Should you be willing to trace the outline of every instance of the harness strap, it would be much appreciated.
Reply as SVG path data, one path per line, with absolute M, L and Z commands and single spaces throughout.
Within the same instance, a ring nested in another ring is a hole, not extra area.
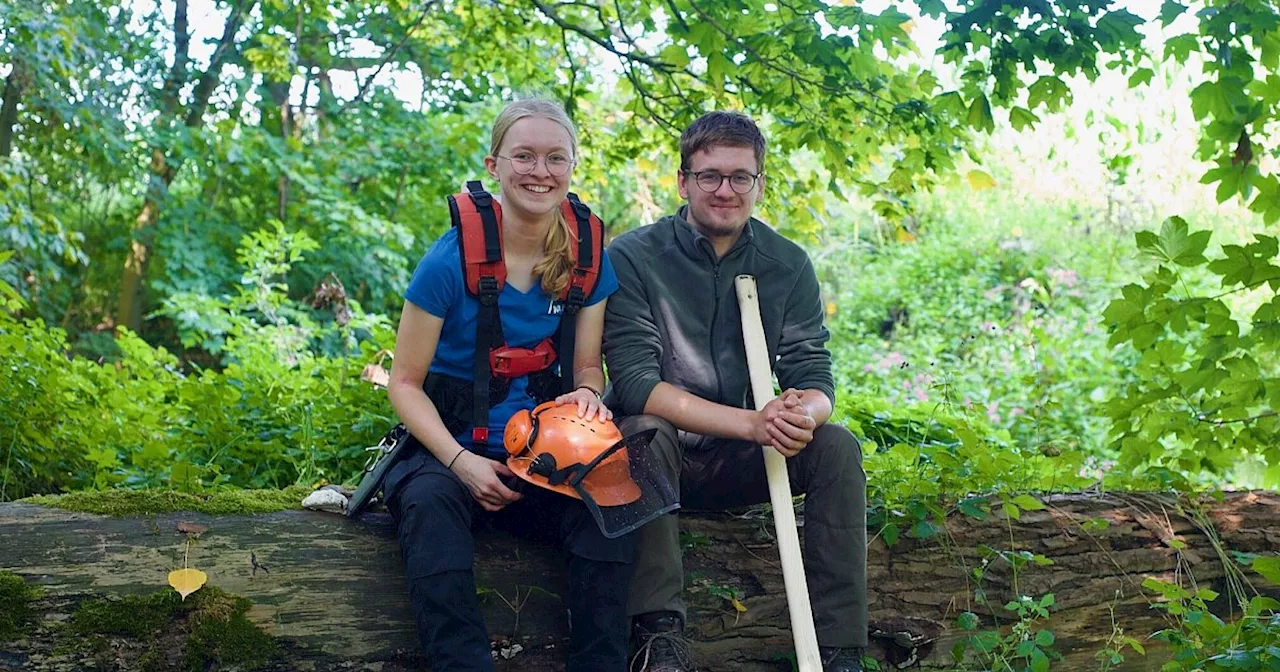
M 576 230 L 575 257 L 568 284 L 561 297 L 564 307 L 556 340 L 549 356 L 542 344 L 532 349 L 506 348 L 498 305 L 498 297 L 506 282 L 506 268 L 502 253 L 501 206 L 479 181 L 468 181 L 465 192 L 448 197 L 452 224 L 459 229 L 458 240 L 467 290 L 480 304 L 477 319 L 472 388 L 472 440 L 478 447 L 488 443 L 488 416 L 492 401 L 489 390 L 492 377 L 531 375 L 550 366 L 559 352 L 560 366 L 559 386 L 562 394 L 573 390 L 576 316 L 597 284 L 603 255 L 603 224 L 573 192 L 561 204 L 561 214 Z
M 573 356 L 576 344 L 576 328 L 577 316 L 587 297 L 594 290 L 599 273 L 599 260 L 596 255 L 596 241 L 602 237 L 602 224 L 576 194 L 570 193 L 562 205 L 562 213 L 567 221 L 576 225 L 577 243 L 575 263 L 570 272 L 570 280 L 564 296 L 564 311 L 561 318 L 559 333 L 559 352 L 568 354 L 568 363 L 562 356 L 560 381 L 562 393 L 567 393 L 575 389 Z
M 449 200 L 453 224 L 460 228 L 458 237 L 468 291 L 476 297 L 479 303 L 476 328 L 476 348 L 473 360 L 472 440 L 477 447 L 488 444 L 488 417 L 491 404 L 489 384 L 492 375 L 489 352 L 504 343 L 497 299 L 506 281 L 506 268 L 503 260 L 500 220 L 500 206 L 478 181 L 469 181 L 466 186 L 468 199 L 461 203 L 451 195 Z

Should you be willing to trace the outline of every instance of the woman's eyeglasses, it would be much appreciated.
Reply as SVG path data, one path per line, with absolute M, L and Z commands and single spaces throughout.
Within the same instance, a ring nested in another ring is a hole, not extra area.
M 496 155 L 494 157 L 509 160 L 516 173 L 523 175 L 528 175 L 536 169 L 539 159 L 543 160 L 547 170 L 553 176 L 562 177 L 570 171 L 574 164 L 573 159 L 561 153 L 555 152 L 545 155 L 525 151 L 521 151 L 509 156 Z

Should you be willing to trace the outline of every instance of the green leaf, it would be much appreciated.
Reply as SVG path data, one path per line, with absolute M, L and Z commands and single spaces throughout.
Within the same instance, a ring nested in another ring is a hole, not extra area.
M 1165 59 L 1172 58 L 1179 63 L 1185 62 L 1191 52 L 1200 50 L 1199 36 L 1195 34 L 1184 34 L 1166 40 L 1164 46 L 1164 55 Z
M 1039 500 L 1029 495 L 1024 494 L 1013 498 L 1013 503 L 1022 510 L 1032 511 L 1046 509 L 1045 505 Z
M 1163 26 L 1167 27 L 1171 23 L 1188 10 L 1187 6 L 1183 5 L 1175 0 L 1166 0 L 1161 7 L 1159 18 Z
M 990 175 L 983 171 L 974 169 L 968 172 L 966 178 L 971 188 L 975 191 L 985 191 L 993 188 L 997 186 L 995 179 Z
M 691 59 L 688 54 L 687 47 L 681 44 L 670 44 L 660 52 L 660 59 L 678 69 L 683 69 L 689 65 Z
M 1138 232 L 1135 236 L 1139 249 L 1158 260 L 1184 266 L 1196 266 L 1208 263 L 1203 253 L 1210 239 L 1210 231 L 1189 232 L 1188 224 L 1181 217 L 1173 216 L 1165 221 L 1158 236 L 1148 232 Z
M 938 534 L 939 529 L 933 522 L 926 520 L 920 520 L 913 526 L 911 536 L 918 539 L 927 539 Z
M 1041 647 L 1048 647 L 1053 645 L 1055 641 L 1054 634 L 1048 630 L 1041 630 L 1036 633 L 1034 640 L 1036 644 Z
M 1274 612 L 1280 610 L 1280 602 L 1273 598 L 1262 596 L 1256 596 L 1250 600 L 1247 609 L 1247 614 L 1251 616 L 1258 616 L 1266 612 Z
M 987 519 L 987 512 L 981 508 L 978 504 L 983 501 L 981 498 L 975 498 L 971 497 L 962 500 L 957 503 L 957 509 L 965 515 L 980 521 Z
M 1033 110 L 1043 103 L 1051 111 L 1057 111 L 1066 100 L 1069 95 L 1069 90 L 1067 86 L 1060 78 L 1053 76 L 1042 76 L 1028 88 L 1028 107 Z
M 1259 574 L 1273 584 L 1280 585 L 1280 556 L 1264 556 L 1255 558 L 1252 564 L 1252 568 Z
M 956 620 L 956 624 L 959 629 L 963 631 L 972 631 L 976 630 L 980 623 L 978 616 L 971 612 L 962 612 Z
M 1041 649 L 1037 648 L 1032 651 L 1030 659 L 1030 667 L 1033 672 L 1048 672 L 1050 668 L 1050 661 L 1044 652 Z
M 934 98 L 933 103 L 933 108 L 957 118 L 967 115 L 967 108 L 961 95 L 958 91 L 952 91 L 940 95 Z
M 1207 588 L 1201 588 L 1196 592 L 1195 596 L 1205 602 L 1211 602 L 1216 599 L 1219 595 L 1217 592 Z
M 1155 73 L 1149 68 L 1140 68 L 1131 75 L 1128 82 L 1129 88 L 1136 88 L 1148 84 L 1152 79 Z
M 973 99 L 968 110 L 967 121 L 970 126 L 978 130 L 985 131 L 989 133 L 994 130 L 994 120 L 991 108 L 990 103 L 985 94 L 980 94 Z
M 1144 21 L 1138 16 L 1124 9 L 1112 9 L 1097 21 L 1097 29 L 1107 37 L 1098 41 L 1111 49 L 1122 45 L 1138 43 L 1141 39 L 1141 35 L 1137 32 L 1136 27 Z
M 1083 522 L 1081 526 L 1084 531 L 1091 533 L 1099 532 L 1107 530 L 1110 525 L 1110 521 L 1103 518 L 1097 518 L 1095 517 Z
M 1017 506 L 1010 502 L 1004 502 L 1001 507 L 1006 516 L 1011 519 L 1016 520 L 1020 520 L 1020 511 Z
M 1020 107 L 1014 107 L 1010 109 L 1010 124 L 1016 130 L 1021 131 L 1032 127 L 1040 121 L 1039 117 L 1026 108 Z
M 889 547 L 895 546 L 899 538 L 899 529 L 897 523 L 887 523 L 884 527 L 881 533 L 886 545 Z
M 1266 70 L 1270 72 L 1275 72 L 1280 69 L 1280 30 L 1273 30 L 1261 37 L 1260 44 L 1260 57 L 1259 61 Z

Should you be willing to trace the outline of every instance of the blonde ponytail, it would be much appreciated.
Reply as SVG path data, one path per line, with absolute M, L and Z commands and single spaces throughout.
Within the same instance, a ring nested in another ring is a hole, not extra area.
M 574 264 L 571 245 L 575 242 L 574 237 L 570 235 L 570 230 L 561 210 L 558 207 L 554 214 L 554 221 L 548 229 L 544 244 L 544 256 L 534 267 L 534 273 L 541 276 L 543 290 L 551 296 L 559 296 L 569 284 L 570 274 Z

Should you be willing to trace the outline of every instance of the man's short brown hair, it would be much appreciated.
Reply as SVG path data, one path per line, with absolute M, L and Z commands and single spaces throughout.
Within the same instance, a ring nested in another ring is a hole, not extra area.
M 762 171 L 766 145 L 765 138 L 756 124 L 748 115 L 735 111 L 714 111 L 705 114 L 693 122 L 683 133 L 680 140 L 681 170 L 689 170 L 691 157 L 698 152 L 722 146 L 735 147 L 747 147 L 754 150 L 757 163 L 757 171 Z

